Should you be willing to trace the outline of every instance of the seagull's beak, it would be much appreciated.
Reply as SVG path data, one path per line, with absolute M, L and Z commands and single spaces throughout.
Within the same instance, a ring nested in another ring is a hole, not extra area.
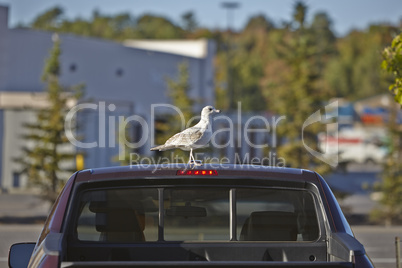
M 219 113 L 222 111 L 214 109 L 214 112 Z

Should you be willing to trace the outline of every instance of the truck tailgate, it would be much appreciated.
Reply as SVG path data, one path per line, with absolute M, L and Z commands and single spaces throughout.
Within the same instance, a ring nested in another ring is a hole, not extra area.
M 189 262 L 184 261 L 180 262 L 65 262 L 60 266 L 64 268 L 71 267 L 77 268 L 82 267 L 82 268 L 89 267 L 105 267 L 109 268 L 116 267 L 137 267 L 135 268 L 144 267 L 220 267 L 218 268 L 227 267 L 280 267 L 298 267 L 302 268 L 315 267 L 340 267 L 338 268 L 354 267 L 353 263 L 347 262 L 256 262 L 250 261 L 244 262 L 240 261 L 232 262 L 193 262 L 195 261 Z

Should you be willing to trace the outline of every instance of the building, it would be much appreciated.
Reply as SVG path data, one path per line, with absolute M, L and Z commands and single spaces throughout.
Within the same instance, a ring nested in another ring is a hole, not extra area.
M 117 130 L 119 116 L 126 118 L 134 115 L 143 118 L 148 126 L 152 126 L 153 112 L 163 112 L 162 108 L 152 109 L 153 105 L 170 103 L 166 90 L 165 77 L 176 78 L 179 63 L 187 62 L 189 68 L 191 88 L 190 96 L 198 100 L 197 109 L 214 102 L 213 67 L 213 60 L 215 53 L 215 44 L 209 40 L 179 41 L 154 41 L 128 40 L 122 44 L 98 39 L 81 37 L 67 34 L 60 34 L 62 54 L 60 59 L 61 63 L 61 73 L 60 80 L 63 85 L 68 86 L 85 83 L 85 95 L 83 103 L 91 104 L 90 108 L 84 108 L 79 111 L 77 120 L 82 123 L 81 131 L 84 138 L 81 142 L 87 144 L 96 144 L 96 146 L 76 149 L 85 153 L 85 168 L 106 166 L 118 164 L 111 159 L 119 153 L 119 147 L 114 136 Z M 21 135 L 24 131 L 23 123 L 35 119 L 35 109 L 47 104 L 43 101 L 44 84 L 40 80 L 45 61 L 53 44 L 52 39 L 53 33 L 26 29 L 9 29 L 8 24 L 8 7 L 0 6 L 0 175 L 0 188 L 5 189 L 24 186 L 27 182 L 20 176 L 20 169 L 13 159 L 20 156 L 22 140 Z M 152 144 L 152 132 L 141 129 L 141 125 L 138 121 L 133 130 L 137 136 L 147 134 L 146 142 L 139 147 L 140 152 L 147 154 Z

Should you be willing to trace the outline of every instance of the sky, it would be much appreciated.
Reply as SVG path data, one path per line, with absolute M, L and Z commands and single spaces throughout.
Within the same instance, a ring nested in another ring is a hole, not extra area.
M 95 8 L 103 14 L 111 15 L 127 11 L 135 17 L 147 13 L 164 16 L 179 24 L 182 13 L 193 11 L 199 24 L 205 27 L 223 29 L 227 27 L 227 13 L 222 7 L 222 2 L 239 2 L 239 7 L 233 11 L 233 28 L 241 29 L 251 16 L 262 13 L 279 25 L 283 21 L 289 21 L 292 15 L 293 7 L 296 0 L 175 0 L 70 0 L 66 1 L 56 0 L 0 0 L 0 5 L 7 5 L 10 9 L 9 25 L 13 27 L 19 23 L 28 24 L 39 14 L 56 5 L 63 7 L 66 18 L 89 18 Z M 402 18 L 402 0 L 304 0 L 309 8 L 308 15 L 309 20 L 317 12 L 325 11 L 332 20 L 334 32 L 339 36 L 345 35 L 352 29 L 364 29 L 370 24 L 384 22 L 398 25 Z

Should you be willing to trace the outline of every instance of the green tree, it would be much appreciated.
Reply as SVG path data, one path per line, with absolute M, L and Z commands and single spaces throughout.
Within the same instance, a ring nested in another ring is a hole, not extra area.
M 59 38 L 55 38 L 54 44 L 49 57 L 46 62 L 42 77 L 42 80 L 46 83 L 46 87 L 48 106 L 37 111 L 37 118 L 35 123 L 28 123 L 24 125 L 30 133 L 23 137 L 29 143 L 33 143 L 32 147 L 28 147 L 23 148 L 23 157 L 16 160 L 21 164 L 31 183 L 38 186 L 42 189 L 43 198 L 51 202 L 55 201 L 59 191 L 68 177 L 75 168 L 74 163 L 75 153 L 65 134 L 64 119 L 67 112 L 67 101 L 72 98 L 76 99 L 80 98 L 81 94 L 82 86 L 77 86 L 68 90 L 59 84 L 60 66 L 59 58 L 61 53 Z
M 316 62 L 316 70 L 318 74 L 318 86 L 325 90 L 325 91 L 329 91 L 328 83 L 325 81 L 324 74 L 329 61 L 332 57 L 336 55 L 336 38 L 332 30 L 332 22 L 330 18 L 325 12 L 320 12 L 315 14 L 310 29 L 315 44 L 316 50 L 315 57 L 314 61 Z
M 247 44 L 243 43 L 238 46 L 238 47 L 232 57 L 231 64 L 232 81 L 231 81 L 234 98 L 233 97 L 235 103 L 240 102 L 244 111 L 261 111 L 266 109 L 266 105 L 260 87 L 260 81 L 263 76 L 263 62 L 262 58 L 257 56 L 258 50 L 252 45 L 247 49 Z
M 380 71 L 381 56 L 378 52 L 385 46 L 391 42 L 391 37 L 396 28 L 385 25 L 373 25 L 364 31 L 353 31 L 344 37 L 336 39 L 337 53 L 329 60 L 328 65 L 324 73 L 325 79 L 330 89 L 339 97 L 344 97 L 350 100 L 355 100 L 369 97 L 383 93 L 383 91 L 389 84 L 390 75 Z
M 397 35 L 392 42 L 391 46 L 385 48 L 382 53 L 383 59 L 382 68 L 393 74 L 394 78 L 394 83 L 389 86 L 389 90 L 391 91 L 394 96 L 396 102 L 402 105 L 402 33 Z
M 93 13 L 92 17 L 88 19 L 78 18 L 70 20 L 63 17 L 63 10 L 59 7 L 54 7 L 37 16 L 31 24 L 32 28 L 41 30 L 52 31 L 62 33 L 72 33 L 77 35 L 101 38 L 112 40 L 121 41 L 128 39 L 177 39 L 185 37 L 185 32 L 181 27 L 176 25 L 168 19 L 163 17 L 150 14 L 145 14 L 135 19 L 130 14 L 125 12 L 110 16 L 102 13 L 96 10 Z M 187 14 L 186 17 L 191 24 L 188 26 L 194 27 L 194 17 Z M 197 36 L 205 35 L 209 33 L 198 33 Z
M 50 9 L 41 14 L 36 17 L 32 23 L 32 28 L 37 29 L 51 31 L 53 31 L 58 28 L 61 22 L 61 18 L 63 14 L 63 9 L 60 7 L 56 6 L 56 7 Z
M 225 109 L 237 109 L 237 102 L 241 102 L 243 111 L 261 111 L 267 108 L 262 92 L 261 81 L 264 75 L 264 68 L 267 63 L 267 54 L 269 54 L 270 48 L 268 44 L 269 35 L 275 29 L 273 24 L 269 19 L 262 15 L 257 15 L 250 18 L 242 32 L 236 33 L 232 31 L 221 33 L 214 38 L 218 45 L 218 52 L 215 60 L 216 64 L 215 78 L 216 82 L 216 106 Z
M 182 15 L 182 19 L 183 29 L 188 32 L 190 33 L 195 31 L 197 29 L 198 25 L 197 21 L 196 20 L 194 12 L 190 11 L 188 11 Z
M 265 33 L 275 28 L 275 24 L 263 14 L 258 14 L 260 15 L 257 15 L 250 17 L 244 29 L 244 31 L 249 31 L 260 32 Z
M 371 215 L 374 220 L 383 222 L 387 225 L 389 225 L 402 222 L 402 172 L 401 168 L 402 160 L 402 129 L 397 120 L 397 116 L 402 104 L 402 33 L 397 36 L 393 39 L 391 46 L 385 48 L 382 53 L 383 59 L 382 68 L 390 73 L 394 75 L 394 81 L 389 87 L 389 89 L 399 105 L 390 105 L 390 115 L 388 125 L 389 140 L 387 157 L 383 167 L 382 178 L 382 182 L 379 188 L 382 193 L 382 198 L 380 199 L 381 209 L 374 210 Z
M 137 21 L 136 32 L 136 37 L 144 39 L 178 39 L 183 37 L 183 30 L 178 26 L 177 26 L 169 20 L 163 17 L 156 16 L 149 14 L 140 16 Z
M 320 162 L 313 157 L 309 155 L 305 148 L 305 144 L 313 149 L 317 149 L 317 135 L 321 128 L 321 124 L 317 123 L 309 126 L 303 129 L 304 122 L 315 112 L 320 109 L 323 103 L 329 99 L 330 94 L 318 85 L 321 78 L 317 60 L 327 55 L 327 50 L 318 46 L 316 38 L 314 38 L 314 31 L 306 24 L 307 10 L 307 6 L 302 2 L 297 2 L 294 7 L 293 20 L 289 25 L 291 25 L 291 30 L 284 29 L 281 33 L 277 46 L 277 59 L 275 63 L 276 67 L 276 76 L 265 80 L 267 86 L 265 93 L 270 108 L 280 115 L 286 116 L 286 120 L 278 126 L 277 131 L 282 140 L 285 139 L 285 143 L 279 145 L 277 149 L 278 156 L 283 157 L 289 166 L 301 168 L 314 166 L 320 172 L 324 172 L 329 169 L 324 163 Z

